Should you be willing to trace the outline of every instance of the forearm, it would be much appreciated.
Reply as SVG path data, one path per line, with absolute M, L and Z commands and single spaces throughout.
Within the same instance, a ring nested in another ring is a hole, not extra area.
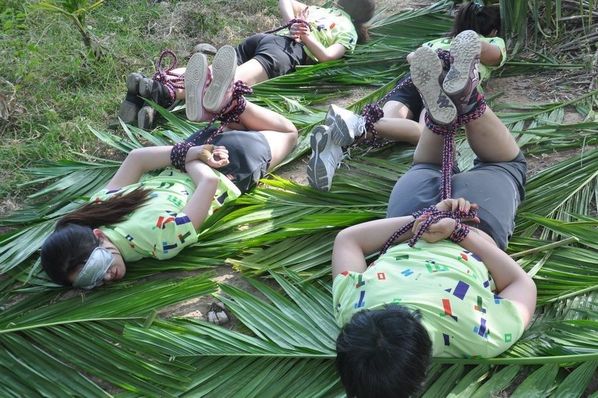
M 142 175 L 149 171 L 166 167 L 170 165 L 170 154 L 173 146 L 154 146 L 135 149 L 131 151 L 123 162 L 114 176 L 108 184 L 106 189 L 116 189 L 138 182 Z
M 198 160 L 194 160 L 186 163 L 186 169 L 188 174 L 195 184 L 196 188 L 194 192 L 183 209 L 183 211 L 190 219 L 193 225 L 196 229 L 200 227 L 208 215 L 210 207 L 215 195 L 218 184 L 218 179 L 210 167 Z
M 366 268 L 366 256 L 381 249 L 391 236 L 398 230 L 415 219 L 411 216 L 406 216 L 372 221 L 356 225 L 342 230 L 337 236 L 334 243 L 332 258 L 332 265 L 333 277 L 342 272 L 346 271 L 363 272 Z M 410 238 L 412 235 L 411 229 L 408 232 L 397 238 L 396 242 L 400 242 Z
M 336 43 L 328 47 L 325 47 L 309 33 L 300 37 L 303 43 L 316 58 L 320 62 L 324 62 L 339 59 L 343 57 L 346 51 L 346 48 L 340 44 Z
M 305 5 L 299 2 L 292 0 L 279 0 L 279 11 L 281 15 L 284 24 L 295 18 L 296 15 L 298 15 L 301 9 L 306 7 Z
M 464 240 L 459 244 L 464 248 L 480 257 L 482 261 L 492 276 L 498 292 L 503 290 L 517 279 L 522 278 L 529 278 L 516 261 L 512 259 L 509 255 L 502 250 L 491 240 L 484 236 L 484 233 L 474 228 L 470 228 L 470 232 Z

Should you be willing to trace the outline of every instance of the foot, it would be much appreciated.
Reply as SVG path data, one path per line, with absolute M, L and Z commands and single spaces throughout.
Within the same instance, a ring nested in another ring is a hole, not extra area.
M 200 53 L 207 55 L 214 55 L 217 53 L 217 49 L 215 47 L 208 43 L 200 43 L 195 46 L 191 52 L 191 54 Z
M 203 99 L 204 108 L 210 112 L 219 113 L 222 109 L 230 100 L 232 93 L 232 86 L 235 74 L 237 63 L 237 58 L 235 49 L 232 46 L 226 45 L 219 49 L 214 58 L 212 64 L 212 79 L 210 84 L 206 89 Z
M 457 110 L 453 102 L 442 89 L 440 82 L 443 70 L 441 61 L 437 56 L 436 52 L 428 47 L 420 47 L 415 51 L 410 68 L 412 80 L 414 84 L 420 93 L 426 109 L 430 118 L 437 124 L 446 125 L 450 124 L 457 118 Z
M 443 82 L 443 91 L 454 101 L 457 106 L 463 102 L 467 103 L 473 91 L 477 86 L 479 82 L 479 74 L 478 69 L 480 60 L 481 44 L 477 33 L 471 30 L 466 30 L 457 35 L 451 43 L 450 52 L 452 60 L 451 66 Z
M 139 111 L 137 115 L 137 123 L 138 127 L 142 129 L 147 130 L 151 129 L 154 125 L 155 119 L 156 121 L 157 112 L 154 108 L 149 105 L 144 105 Z
M 170 107 L 174 101 L 165 85 L 158 81 L 150 78 L 144 78 L 139 81 L 139 97 L 150 99 L 159 105 L 166 108 Z
M 145 77 L 138 73 L 132 73 L 128 75 L 126 82 L 127 90 L 126 96 L 119 108 L 119 117 L 124 123 L 131 124 L 137 120 L 137 114 L 139 110 L 143 105 L 143 100 L 138 96 L 139 92 L 139 82 Z
M 191 58 L 187 66 L 184 83 L 185 87 L 186 115 L 189 120 L 194 121 L 200 121 L 205 120 L 206 116 L 203 104 L 204 91 L 208 75 L 208 63 L 205 55 L 200 53 L 195 53 Z
M 315 127 L 310 136 L 310 142 L 312 153 L 308 163 L 307 173 L 309 185 L 316 189 L 324 191 L 329 191 L 331 186 L 334 175 L 337 168 L 343 157 L 342 145 L 336 141 L 328 126 L 320 125 Z
M 330 131 L 333 137 L 333 141 L 344 147 L 351 145 L 355 139 L 361 136 L 365 133 L 365 119 L 361 116 L 341 107 L 331 104 L 327 114 L 327 120 L 331 118 Z

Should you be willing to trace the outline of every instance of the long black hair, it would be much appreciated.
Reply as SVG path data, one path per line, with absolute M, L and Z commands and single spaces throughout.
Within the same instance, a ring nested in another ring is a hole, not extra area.
M 367 42 L 369 39 L 369 31 L 368 26 L 366 23 L 373 17 L 375 9 L 375 4 L 374 0 L 338 0 L 338 6 L 350 15 L 358 36 L 357 42 L 361 44 Z
M 93 234 L 93 229 L 102 226 L 116 224 L 126 219 L 129 214 L 142 205 L 149 199 L 149 190 L 138 188 L 126 194 L 117 194 L 105 201 L 97 201 L 91 202 L 64 216 L 57 223 L 55 229 L 44 242 L 41 249 L 41 266 L 54 282 L 64 285 L 73 285 L 69 277 L 81 266 L 85 263 L 90 254 L 102 242 Z
M 472 30 L 484 36 L 489 36 L 495 29 L 499 36 L 501 32 L 501 26 L 500 9 L 498 5 L 486 6 L 473 2 L 465 2 L 459 6 L 459 8 L 455 16 L 454 23 L 450 36 L 454 37 L 463 31 L 468 30 Z
M 381 309 L 360 311 L 353 316 L 348 324 L 342 328 L 336 343 L 337 356 L 336 363 L 338 372 L 348 397 L 367 398 L 408 397 L 419 390 L 425 378 L 431 355 L 432 345 L 428 333 L 419 320 L 419 315 L 399 305 L 391 304 Z

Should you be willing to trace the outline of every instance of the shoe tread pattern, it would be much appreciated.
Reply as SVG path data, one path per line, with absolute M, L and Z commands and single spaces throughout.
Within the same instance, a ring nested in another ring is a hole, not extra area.
M 227 45 L 220 48 L 214 58 L 212 64 L 212 80 L 210 84 L 207 88 L 203 100 L 205 109 L 211 112 L 217 113 L 221 111 L 221 107 L 227 104 L 222 103 L 227 92 L 232 86 L 237 64 L 236 50 L 232 47 Z
M 451 44 L 450 50 L 453 61 L 451 67 L 444 80 L 443 85 L 443 90 L 450 96 L 457 96 L 467 90 L 470 79 L 470 71 L 472 67 L 472 62 L 478 62 L 481 49 L 481 44 L 476 32 L 472 31 L 464 31 L 455 37 Z
M 435 51 L 428 47 L 420 47 L 416 51 L 410 67 L 412 81 L 420 93 L 426 109 L 431 119 L 437 123 L 445 125 L 453 122 L 457 116 L 457 110 L 453 102 L 443 91 L 440 84 L 439 79 L 442 73 L 442 64 Z
M 187 66 L 185 73 L 185 77 L 184 81 L 185 89 L 186 115 L 189 120 L 194 121 L 201 121 L 203 114 L 202 100 L 204 88 L 207 77 L 207 60 L 204 54 L 196 53 L 191 58 Z

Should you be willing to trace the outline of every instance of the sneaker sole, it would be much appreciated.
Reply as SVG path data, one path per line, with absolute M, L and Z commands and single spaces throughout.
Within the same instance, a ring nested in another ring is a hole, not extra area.
M 127 92 L 128 94 L 137 95 L 139 94 L 139 82 L 144 78 L 142 74 L 136 73 L 132 73 L 127 76 L 126 84 L 127 88 Z
M 451 67 L 444 80 L 443 85 L 443 90 L 450 96 L 458 96 L 468 89 L 470 81 L 470 75 L 473 63 L 478 62 L 481 50 L 481 44 L 477 33 L 473 31 L 464 31 L 455 37 L 451 44 L 450 51 L 453 60 Z
M 217 113 L 222 110 L 224 98 L 231 87 L 236 71 L 237 61 L 236 50 L 231 46 L 227 45 L 220 48 L 214 58 L 212 64 L 212 80 L 205 93 L 203 100 L 205 109 L 211 112 Z
M 131 124 L 137 120 L 138 114 L 140 108 L 135 104 L 129 101 L 125 100 L 121 104 L 119 108 L 119 117 L 123 122 L 127 124 Z
M 329 191 L 331 183 L 329 180 L 325 165 L 320 156 L 325 149 L 330 136 L 327 132 L 327 129 L 323 126 L 317 126 L 312 132 L 310 139 L 310 145 L 312 153 L 308 163 L 307 172 L 308 181 L 310 186 L 318 190 L 325 191 Z M 320 135 L 317 134 L 319 131 Z
M 412 80 L 420 93 L 426 109 L 431 119 L 436 123 L 445 125 L 453 122 L 457 116 L 457 110 L 453 102 L 443 91 L 440 85 L 439 80 L 443 70 L 442 64 L 435 51 L 428 47 L 420 47 L 415 52 L 410 69 Z
M 206 81 L 208 74 L 208 66 L 206 56 L 197 52 L 190 59 L 185 72 L 184 84 L 185 88 L 186 114 L 188 120 L 195 121 L 201 121 L 203 117 L 203 108 L 202 104 L 204 94 L 203 94 Z
M 349 127 L 343 119 L 342 120 L 341 112 L 339 112 L 340 108 L 332 104 L 329 111 L 330 115 L 335 119 L 333 124 L 337 128 L 331 128 L 332 134 L 332 141 L 336 144 L 342 147 L 346 147 L 353 143 L 354 139 L 351 135 Z
M 156 112 L 153 108 L 148 105 L 144 105 L 140 110 L 137 115 L 137 123 L 138 127 L 142 129 L 147 130 L 151 129 L 154 123 Z

